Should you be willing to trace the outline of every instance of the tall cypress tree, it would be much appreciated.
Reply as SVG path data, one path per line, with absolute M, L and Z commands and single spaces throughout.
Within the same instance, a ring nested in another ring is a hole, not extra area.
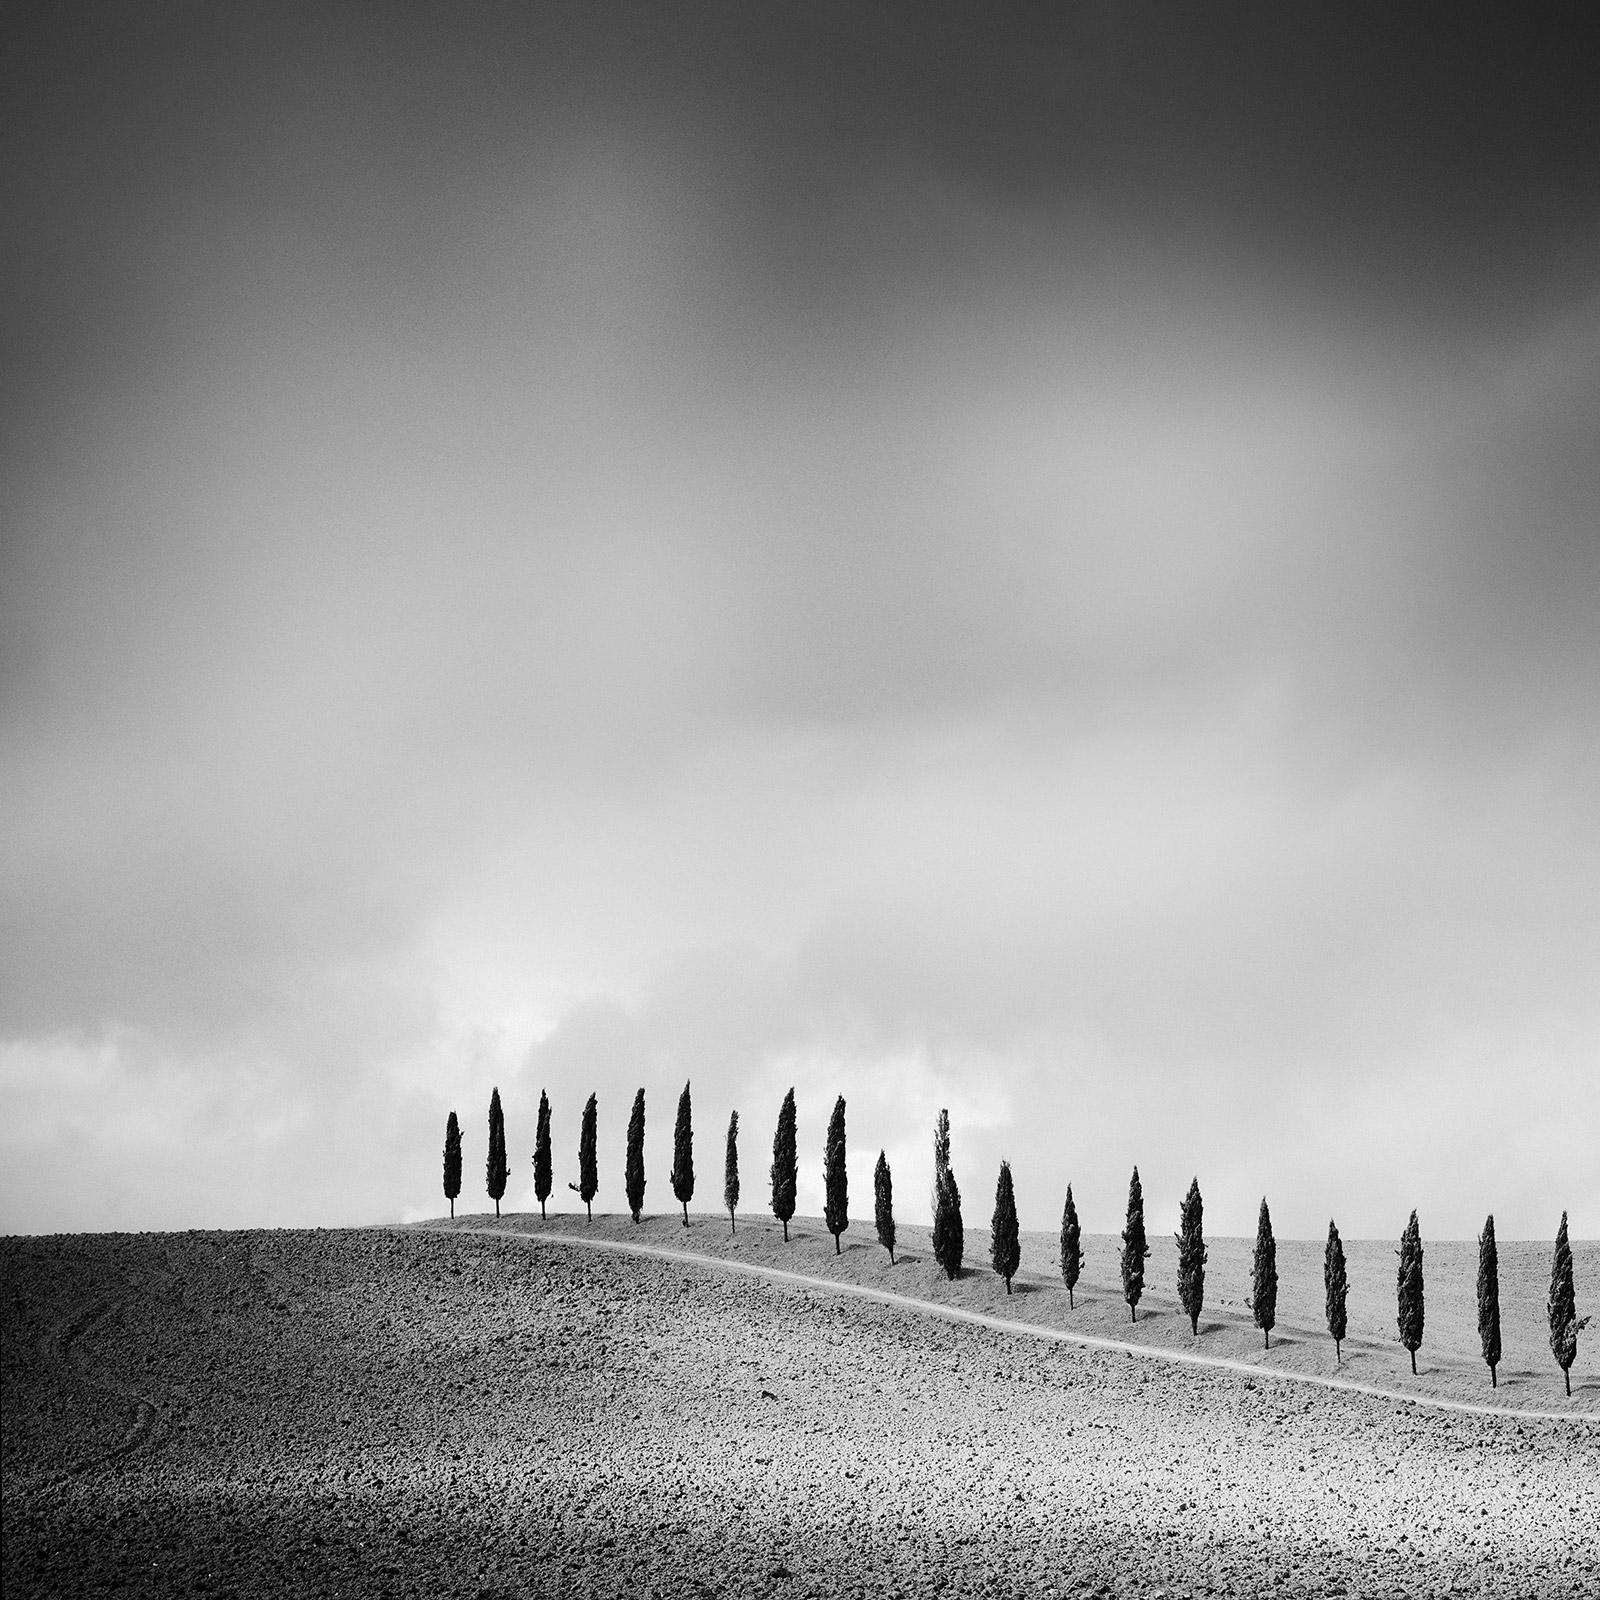
M 726 1141 L 725 1157 L 724 1204 L 730 1215 L 730 1233 L 736 1233 L 736 1212 L 740 1194 L 740 1181 L 737 1144 L 739 1113 L 735 1110 L 731 1113 Z
M 494 1087 L 492 1093 L 488 1116 L 489 1132 L 486 1171 L 487 1192 L 495 1203 L 497 1219 L 500 1214 L 500 1200 L 505 1191 L 508 1175 L 503 1114 L 498 1088 Z
M 455 1198 L 460 1194 L 462 1175 L 462 1151 L 460 1130 L 456 1114 L 453 1109 L 448 1115 L 443 1156 L 443 1186 L 444 1194 L 450 1204 L 450 1214 L 453 1219 Z
M 1416 1352 L 1422 1342 L 1424 1323 L 1423 1249 L 1417 1215 L 1414 1209 L 1401 1238 L 1397 1276 L 1397 1322 L 1400 1341 L 1410 1354 L 1412 1373 L 1416 1373 Z
M 1062 1218 L 1060 1238 L 1060 1256 L 1063 1281 L 1069 1292 L 1069 1309 L 1075 1305 L 1074 1290 L 1081 1273 L 1081 1231 L 1070 1182 L 1067 1188 Z
M 1550 1287 L 1547 1301 L 1550 1347 L 1564 1377 L 1566 1392 L 1570 1398 L 1570 1368 L 1576 1358 L 1578 1333 L 1588 1324 L 1589 1317 L 1578 1319 L 1576 1311 L 1573 1259 L 1568 1239 L 1568 1214 L 1563 1211 L 1556 1238 Z
M 1347 1330 L 1347 1284 L 1346 1263 L 1341 1238 L 1334 1221 L 1330 1219 L 1324 1262 L 1325 1312 L 1327 1326 L 1336 1346 L 1336 1368 L 1340 1362 L 1340 1349 Z
M 1492 1387 L 1497 1389 L 1497 1368 L 1502 1356 L 1499 1297 L 1497 1245 L 1493 1213 L 1487 1217 L 1478 1242 L 1477 1300 L 1478 1326 L 1482 1355 L 1490 1370 Z
M 848 1227 L 848 1179 L 846 1157 L 845 1099 L 842 1095 L 837 1097 L 827 1131 L 824 1155 L 824 1213 L 826 1225 L 835 1238 L 836 1254 L 841 1253 L 840 1236 Z
M 960 1206 L 960 1192 L 949 1161 L 949 1122 L 947 1109 L 942 1109 L 937 1120 L 934 1141 L 934 1175 L 932 1249 L 936 1259 L 952 1281 L 959 1274 L 964 1252 L 964 1227 Z
M 597 1102 L 595 1094 L 591 1094 L 583 1111 L 580 1127 L 579 1160 L 580 1179 L 578 1183 L 569 1183 L 569 1188 L 577 1192 L 585 1204 L 588 1219 L 592 1221 L 592 1202 L 598 1190 L 597 1145 Z
M 1180 1208 L 1180 1228 L 1175 1236 L 1178 1250 L 1178 1291 L 1181 1304 L 1191 1320 L 1192 1335 L 1197 1336 L 1198 1318 L 1203 1307 L 1205 1269 L 1208 1253 L 1203 1237 L 1203 1203 L 1196 1176 L 1192 1181 L 1190 1189 Z
M 1012 1175 L 1008 1162 L 1002 1161 L 998 1177 L 995 1204 L 991 1224 L 991 1263 L 994 1271 L 1005 1280 L 1008 1296 L 1012 1292 L 1011 1281 L 1020 1263 L 1020 1235 Z
M 1137 1321 L 1137 1305 L 1142 1295 L 1144 1276 L 1144 1262 L 1150 1253 L 1146 1241 L 1141 1180 L 1136 1166 L 1133 1171 L 1129 1190 L 1125 1228 L 1122 1234 L 1121 1271 L 1125 1300 L 1130 1305 L 1131 1321 Z
M 1258 1217 L 1258 1229 L 1253 1259 L 1251 1300 L 1254 1322 L 1264 1333 L 1264 1348 L 1270 1348 L 1270 1333 L 1275 1323 L 1275 1318 L 1278 1283 L 1275 1242 L 1267 1200 L 1263 1196 Z
M 550 1107 L 546 1093 L 542 1089 L 539 1104 L 536 1129 L 536 1142 L 533 1160 L 536 1197 L 541 1207 L 541 1219 L 547 1218 L 546 1203 L 551 1192 L 553 1175 L 550 1118 Z
M 687 1204 L 693 1196 L 695 1183 L 692 1146 L 692 1117 L 690 1084 L 686 1082 L 678 1103 L 674 1133 L 674 1153 L 671 1177 L 673 1191 L 683 1208 L 683 1227 L 688 1227 Z
M 625 1191 L 632 1219 L 636 1225 L 640 1222 L 646 1186 L 644 1158 L 645 1114 L 645 1092 L 642 1085 L 636 1092 L 627 1129 L 625 1155 Z
M 771 1189 L 771 1210 L 783 1226 L 785 1243 L 789 1240 L 788 1225 L 795 1212 L 797 1184 L 796 1110 L 792 1086 L 781 1106 L 773 1143 L 773 1158 L 770 1171 Z
M 896 1234 L 893 1210 L 892 1177 L 885 1153 L 881 1148 L 874 1172 L 875 1217 L 878 1241 L 890 1254 L 891 1265 L 895 1265 L 895 1246 Z

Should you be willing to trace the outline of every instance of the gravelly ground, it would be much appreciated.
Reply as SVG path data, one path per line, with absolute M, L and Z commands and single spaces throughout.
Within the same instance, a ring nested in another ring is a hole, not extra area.
M 6 1594 L 211 1593 L 550 1595 L 746 1594 L 1593 1595 L 1600 1591 L 1600 1431 L 1593 1426 L 1433 1414 L 1403 1404 L 1054 1346 L 698 1267 L 469 1234 L 327 1232 L 91 1237 L 4 1241 L 4 1531 L 0 1567 Z

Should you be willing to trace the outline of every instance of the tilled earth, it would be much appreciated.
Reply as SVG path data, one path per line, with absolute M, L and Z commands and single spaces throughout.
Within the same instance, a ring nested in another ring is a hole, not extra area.
M 4 1241 L 3 1537 L 0 1570 L 6 1596 L 112 1593 L 538 1596 L 735 1594 L 1300 1595 L 1574 1595 L 1600 1594 L 1600 1431 L 1591 1424 L 1451 1415 L 1380 1399 L 1053 1345 L 695 1265 L 606 1254 L 520 1237 L 373 1231 L 73 1237 Z

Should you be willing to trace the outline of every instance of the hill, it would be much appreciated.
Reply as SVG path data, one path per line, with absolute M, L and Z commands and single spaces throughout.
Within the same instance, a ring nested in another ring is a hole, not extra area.
M 417 1230 L 71 1237 L 4 1241 L 3 1577 L 5 1594 L 353 1594 L 510 1596 L 744 1594 L 1052 1594 L 1591 1593 L 1600 1564 L 1600 1431 L 1586 1423 L 1468 1416 L 1027 1339 L 700 1265 L 582 1249 L 527 1235 Z

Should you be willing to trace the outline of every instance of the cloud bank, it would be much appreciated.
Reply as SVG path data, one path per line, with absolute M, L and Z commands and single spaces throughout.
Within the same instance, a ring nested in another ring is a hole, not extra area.
M 10 1229 L 351 1222 L 436 1212 L 444 1114 L 462 1115 L 472 1199 L 490 1085 L 506 1096 L 515 1204 L 531 1204 L 532 1113 L 542 1086 L 554 1100 L 561 1197 L 585 1095 L 601 1096 L 602 1206 L 620 1207 L 622 1131 L 636 1085 L 651 1105 L 651 1198 L 665 1203 L 671 1106 L 692 1079 L 708 1195 L 729 1109 L 741 1109 L 752 1204 L 783 1089 L 799 1089 L 803 1209 L 819 1209 L 821 1136 L 834 1094 L 848 1096 L 856 1193 L 885 1146 L 908 1217 L 924 1206 L 933 1115 L 951 1107 L 957 1171 L 981 1221 L 999 1158 L 1013 1161 L 1025 1227 L 1051 1227 L 1070 1179 L 1089 1229 L 1114 1229 L 1135 1161 L 1160 1222 L 1198 1172 L 1217 1231 L 1247 1232 L 1263 1191 L 1286 1233 L 1395 1234 L 1413 1205 L 1434 1234 L 1470 1235 L 1492 1208 L 1503 1234 L 1599 1233 L 1600 709 L 1600 239 L 1589 137 L 1552 110 L 1569 54 L 1535 38 L 1502 80 L 1485 37 L 1428 68 L 1420 39 L 1275 36 L 1185 52 L 1108 11 L 1012 46 L 967 17 L 908 39 L 894 19 L 632 14 L 610 31 L 574 14 L 422 14 L 380 44 L 357 11 L 316 12 L 263 34 L 249 19 L 134 12 L 93 30 L 34 18 L 8 57 L 8 257 L 0 590 L 0 1224 Z M 1310 42 L 1329 66 L 1322 98 L 1294 93 Z

